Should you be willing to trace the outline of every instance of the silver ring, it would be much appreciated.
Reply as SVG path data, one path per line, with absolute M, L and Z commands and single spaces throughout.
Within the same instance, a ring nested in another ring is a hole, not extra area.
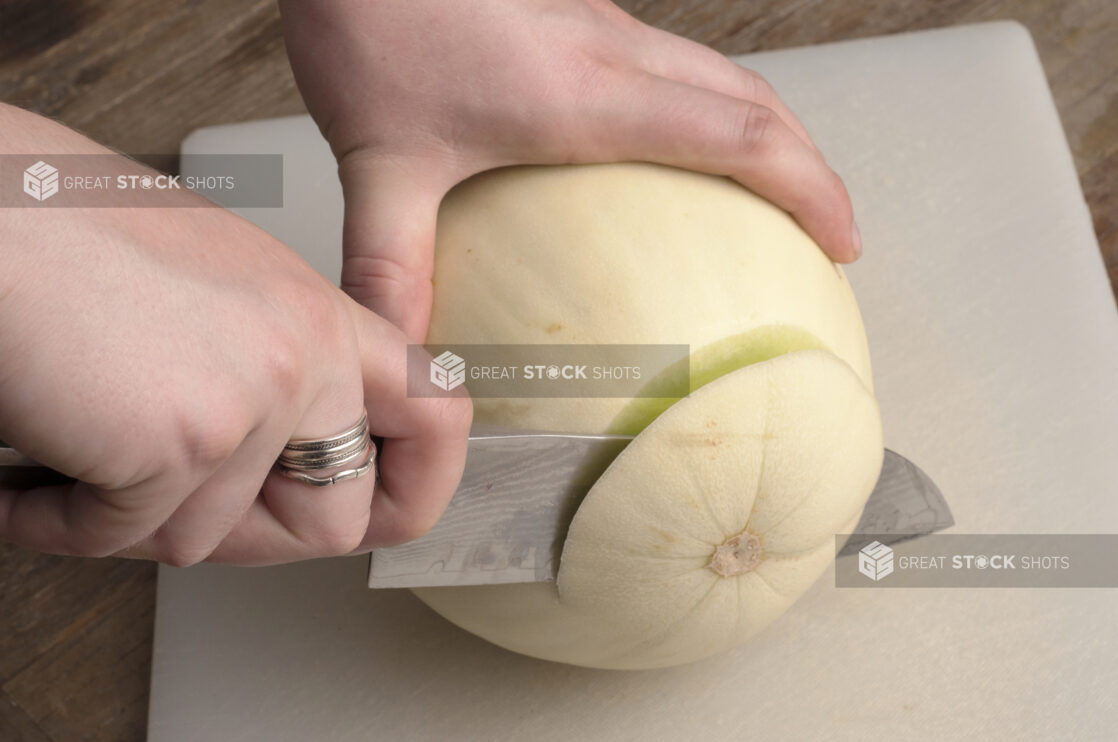
M 351 479 L 356 479 L 375 470 L 376 448 L 371 438 L 367 422 L 367 415 L 363 414 L 359 422 L 339 434 L 328 438 L 291 440 L 284 448 L 277 462 L 278 469 L 283 476 L 316 486 L 324 486 Z M 341 471 L 326 477 L 318 477 L 310 473 L 348 464 L 359 459 L 364 459 L 357 467 Z

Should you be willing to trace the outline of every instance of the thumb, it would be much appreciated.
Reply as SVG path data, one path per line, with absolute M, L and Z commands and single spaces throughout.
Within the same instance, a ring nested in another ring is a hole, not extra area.
M 428 367 L 425 361 L 418 370 L 409 363 L 408 343 L 401 332 L 356 304 L 349 303 L 357 334 L 369 427 L 372 434 L 383 439 L 378 457 L 379 477 L 373 497 L 368 528 L 360 550 L 412 540 L 429 530 L 439 518 L 455 491 L 463 472 L 472 417 L 472 404 L 464 386 L 443 397 L 408 396 L 408 377 L 423 379 Z
M 414 342 L 422 342 L 425 337 L 431 312 L 435 231 L 439 203 L 453 182 L 439 175 L 440 167 L 428 159 L 362 154 L 345 157 L 339 167 L 345 202 L 341 288 L 355 300 L 401 329 Z

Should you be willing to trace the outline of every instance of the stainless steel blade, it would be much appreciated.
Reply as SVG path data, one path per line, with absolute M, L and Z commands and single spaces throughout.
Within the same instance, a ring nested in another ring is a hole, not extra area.
M 871 540 L 876 540 L 886 545 L 892 544 L 948 528 L 955 522 L 943 494 L 927 474 L 906 458 L 886 448 L 881 474 L 851 537 L 839 552 L 839 556 L 855 553 Z
M 372 552 L 368 586 L 376 588 L 491 584 L 554 581 L 569 523 L 582 498 L 627 440 L 621 439 L 612 447 L 594 436 L 573 439 L 563 447 L 562 458 L 552 458 L 549 448 L 555 444 L 516 436 L 482 445 L 471 439 L 466 476 L 440 521 L 427 535 L 406 544 Z M 878 482 L 867 503 L 855 533 L 873 533 L 880 541 L 883 534 L 893 543 L 946 528 L 955 524 L 942 493 L 923 471 L 899 454 L 887 449 Z M 594 449 L 591 442 L 600 440 L 603 445 L 566 487 L 571 465 Z M 841 554 L 859 549 L 857 537 L 849 539 Z M 506 457 L 520 459 L 515 471 L 508 468 Z
M 463 480 L 439 522 L 425 536 L 403 545 L 375 550 L 371 556 L 369 586 L 378 588 L 515 583 L 554 580 L 567 529 L 580 500 L 632 437 L 498 432 L 471 435 Z

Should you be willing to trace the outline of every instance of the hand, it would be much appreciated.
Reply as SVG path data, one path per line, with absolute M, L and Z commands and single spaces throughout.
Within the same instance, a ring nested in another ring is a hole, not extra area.
M 81 482 L 22 491 L 0 488 L 0 537 L 47 552 L 93 556 L 118 554 L 184 565 L 203 560 L 259 564 L 347 553 L 417 537 L 436 521 L 462 475 L 470 417 L 469 399 L 418 399 L 405 396 L 405 335 L 327 282 L 289 249 L 243 220 L 220 208 L 140 209 L 10 209 L 0 216 L 0 440 Z M 272 467 L 288 439 L 328 437 L 354 424 L 366 408 L 372 433 L 384 437 L 376 492 L 372 475 L 318 489 L 280 476 Z M 61 126 L 10 107 L 0 105 L 0 152 L 106 152 Z
M 440 199 L 453 185 L 475 173 L 504 165 L 644 160 L 730 176 L 790 212 L 835 261 L 853 261 L 861 252 L 850 201 L 840 178 L 827 166 L 801 124 L 760 76 L 736 65 L 707 47 L 644 25 L 605 0 L 480 0 L 462 3 L 433 0 L 280 0 L 289 55 L 301 92 L 338 159 L 346 206 L 342 288 L 421 342 L 429 320 L 435 222 Z

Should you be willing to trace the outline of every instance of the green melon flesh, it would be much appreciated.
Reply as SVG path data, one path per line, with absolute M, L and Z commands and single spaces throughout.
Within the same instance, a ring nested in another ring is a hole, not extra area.
M 691 353 L 689 358 L 667 369 L 641 388 L 639 396 L 633 398 L 617 415 L 607 429 L 608 434 L 635 435 L 640 432 L 667 408 L 679 401 L 677 397 L 657 395 L 685 389 L 691 393 L 713 380 L 737 369 L 787 353 L 799 350 L 825 348 L 823 342 L 807 331 L 797 327 L 770 325 L 760 327 L 714 342 Z

